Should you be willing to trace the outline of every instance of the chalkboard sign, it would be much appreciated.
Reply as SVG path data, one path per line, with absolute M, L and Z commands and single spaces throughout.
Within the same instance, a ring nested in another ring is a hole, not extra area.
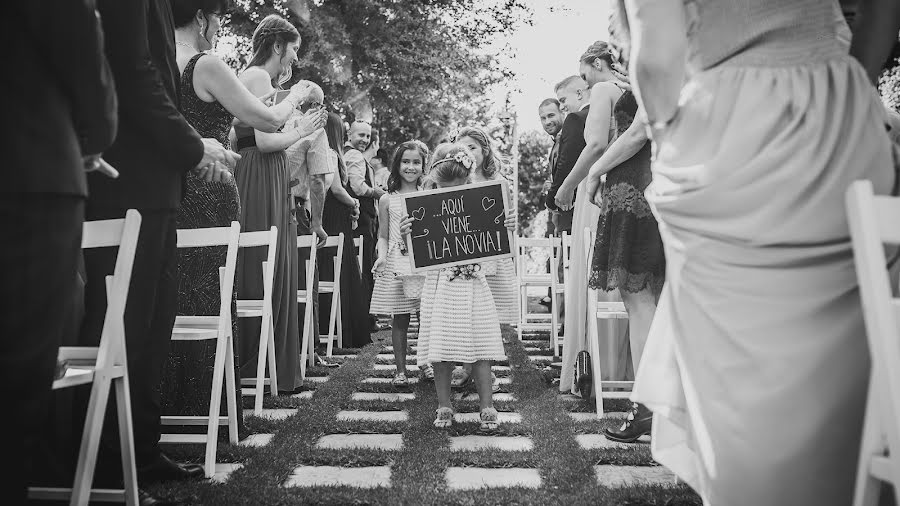
M 512 258 L 512 234 L 505 226 L 506 211 L 509 207 L 507 185 L 504 180 L 484 182 L 408 194 L 404 196 L 404 207 L 408 215 L 414 218 L 411 231 L 407 239 L 413 273 L 486 260 Z

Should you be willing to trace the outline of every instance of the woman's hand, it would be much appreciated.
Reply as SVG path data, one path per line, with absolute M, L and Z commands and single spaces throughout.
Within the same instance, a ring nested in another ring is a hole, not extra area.
M 567 211 L 573 208 L 574 193 L 574 189 L 570 188 L 564 182 L 558 190 L 555 199 L 555 203 L 560 210 Z
M 510 231 L 515 232 L 517 225 L 517 211 L 513 209 L 506 210 L 506 217 L 504 223 L 505 227 Z
M 399 226 L 399 230 L 401 234 L 405 236 L 409 234 L 412 228 L 412 224 L 415 220 L 409 216 L 404 216 L 401 220 Z
M 373 264 L 372 271 L 372 273 L 376 273 L 382 271 L 386 263 L 386 259 L 382 256 L 378 256 L 378 257 Z
M 601 181 L 601 175 L 592 173 L 588 175 L 585 191 L 586 189 L 586 194 L 592 203 L 598 207 L 601 207 L 601 193 L 600 189 Z

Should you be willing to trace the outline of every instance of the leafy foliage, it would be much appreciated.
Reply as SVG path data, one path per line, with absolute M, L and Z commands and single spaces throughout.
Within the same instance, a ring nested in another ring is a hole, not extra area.
M 529 23 L 531 13 L 524 0 L 309 0 L 238 0 L 220 39 L 220 48 L 229 62 L 239 69 L 249 60 L 250 46 L 249 38 L 259 21 L 268 14 L 277 13 L 293 22 L 301 34 L 301 57 L 294 77 L 313 80 L 321 85 L 332 108 L 343 111 L 348 121 L 358 117 L 371 120 L 382 133 L 382 146 L 417 137 L 433 146 L 453 124 L 485 122 L 490 105 L 485 92 L 512 77 L 511 71 L 502 66 L 492 45 L 499 37 L 514 30 L 518 23 Z
M 892 61 L 894 66 L 883 71 L 879 79 L 879 88 L 882 99 L 886 106 L 896 111 L 900 112 L 900 57 Z
M 544 207 L 543 196 L 543 185 L 550 177 L 548 154 L 552 146 L 552 140 L 545 132 L 531 131 L 520 136 L 518 140 L 519 165 L 518 170 L 519 185 L 518 190 L 518 216 L 521 235 L 531 237 L 530 229 L 537 215 Z

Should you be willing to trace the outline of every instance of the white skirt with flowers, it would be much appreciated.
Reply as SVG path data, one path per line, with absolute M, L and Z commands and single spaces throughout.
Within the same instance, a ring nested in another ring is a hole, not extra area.
M 421 317 L 417 361 L 420 366 L 436 362 L 455 362 L 470 363 L 481 360 L 506 360 L 496 307 L 484 273 L 491 267 L 488 262 L 483 270 L 476 272 L 472 276 L 456 275 L 458 268 L 445 268 L 427 273 L 422 294 Z

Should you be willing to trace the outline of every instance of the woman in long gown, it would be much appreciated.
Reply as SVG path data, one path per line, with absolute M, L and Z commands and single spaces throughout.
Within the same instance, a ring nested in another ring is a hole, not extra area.
M 300 361 L 300 340 L 297 295 L 298 276 L 297 225 L 292 213 L 294 208 L 285 149 L 309 133 L 299 128 L 273 133 L 267 133 L 242 124 L 235 126 L 236 146 L 241 158 L 235 166 L 235 177 L 242 197 L 241 224 L 243 232 L 267 230 L 274 225 L 279 229 L 272 294 L 274 337 L 276 356 L 278 390 L 287 394 L 302 388 Z M 239 78 L 251 93 L 259 97 L 268 97 L 279 83 L 289 79 L 300 41 L 299 33 L 289 22 L 277 15 L 269 15 L 260 22 L 252 37 L 253 56 Z M 242 298 L 261 299 L 263 290 L 262 263 L 267 256 L 263 247 L 243 250 L 238 260 L 237 285 Z M 242 363 L 241 367 L 242 377 L 255 377 L 256 373 L 260 320 L 246 319 L 240 322 Z
M 360 269 L 352 234 L 354 221 L 359 212 L 359 201 L 352 196 L 352 191 L 349 187 L 347 173 L 344 163 L 341 148 L 344 144 L 344 129 L 340 116 L 334 113 L 328 113 L 325 129 L 336 167 L 334 179 L 326 195 L 323 213 L 323 227 L 330 236 L 344 233 L 344 252 L 342 260 L 340 305 L 344 348 L 359 348 L 371 343 L 368 318 L 369 311 L 364 294 Z M 319 255 L 320 275 L 321 279 L 333 279 L 333 260 L 335 252 L 324 252 Z M 331 294 L 322 294 L 320 298 L 320 308 L 319 323 L 321 329 L 327 329 L 331 310 Z
M 633 0 L 628 4 L 632 36 L 632 71 L 656 150 L 652 182 L 645 194 L 659 222 L 667 260 L 666 280 L 637 379 L 634 400 L 647 404 L 654 413 L 652 451 L 655 459 L 674 471 L 712 505 L 789 505 L 844 506 L 852 503 L 869 369 L 864 325 L 844 202 L 846 190 L 853 180 L 871 180 L 877 194 L 890 193 L 894 178 L 883 107 L 866 71 L 841 45 L 835 23 L 834 4 L 817 0 L 744 0 L 740 2 L 661 2 Z M 898 27 L 884 32 L 886 45 L 894 42 Z M 882 23 L 876 16 L 863 16 L 863 22 Z
M 583 231 L 587 227 L 596 233 L 600 210 L 592 204 L 586 188 L 586 177 L 592 165 L 596 163 L 616 134 L 613 113 L 615 103 L 622 94 L 621 83 L 613 69 L 614 63 L 608 44 L 596 41 L 580 59 L 579 70 L 590 88 L 590 106 L 585 125 L 584 136 L 587 144 L 557 193 L 556 204 L 562 209 L 572 209 L 574 196 L 570 273 L 565 289 L 566 310 L 562 368 L 559 388 L 561 392 L 579 393 L 579 387 L 575 384 L 574 369 L 579 352 L 590 349 L 587 338 L 588 319 L 595 316 L 588 314 L 588 307 L 600 297 L 609 300 L 621 300 L 616 292 L 602 294 L 588 288 L 589 271 L 584 242 L 588 240 Z M 598 324 L 598 349 L 605 352 L 601 356 L 601 379 L 626 379 L 628 367 L 628 323 L 609 319 L 605 325 Z
M 214 47 L 221 20 L 230 2 L 223 0 L 214 5 L 199 0 L 177 0 L 172 3 L 175 29 L 177 63 L 181 72 L 180 95 L 180 111 L 202 137 L 216 139 L 225 146 L 229 146 L 228 134 L 235 116 L 263 131 L 274 132 L 290 115 L 294 104 L 304 97 L 304 85 L 297 86 L 294 96 L 275 106 L 267 107 L 241 85 L 231 69 L 220 58 L 204 52 Z M 215 341 L 175 341 L 172 345 L 160 388 L 163 413 L 167 415 L 197 415 L 206 414 L 212 382 L 212 372 L 216 347 Z M 179 249 L 178 256 L 179 290 L 178 315 L 217 315 L 220 309 L 219 267 L 225 264 L 226 247 Z M 225 227 L 240 219 L 240 201 L 237 185 L 233 179 L 223 182 L 208 182 L 190 171 L 186 176 L 182 202 L 177 219 L 178 229 Z M 232 305 L 232 321 L 237 341 L 237 316 Z

